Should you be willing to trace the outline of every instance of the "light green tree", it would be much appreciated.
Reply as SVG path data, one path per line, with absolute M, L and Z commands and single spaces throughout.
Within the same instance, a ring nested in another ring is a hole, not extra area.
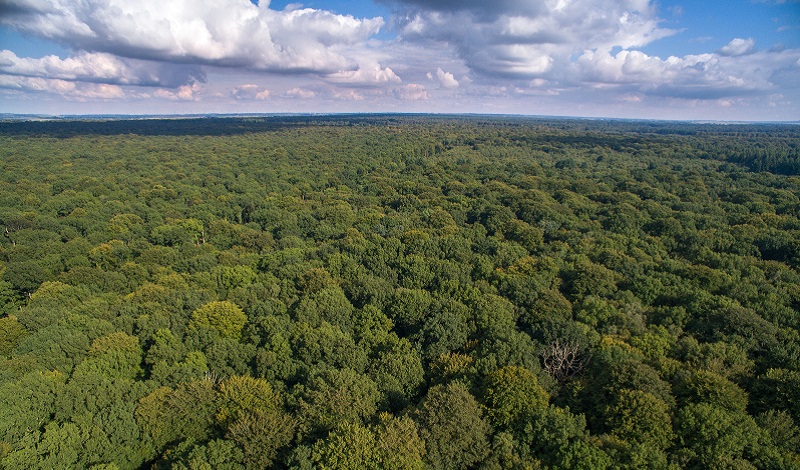
M 192 314 L 190 326 L 209 328 L 218 332 L 224 337 L 234 339 L 240 339 L 242 330 L 247 322 L 247 316 L 241 308 L 233 302 L 225 301 L 212 301 L 196 309 Z

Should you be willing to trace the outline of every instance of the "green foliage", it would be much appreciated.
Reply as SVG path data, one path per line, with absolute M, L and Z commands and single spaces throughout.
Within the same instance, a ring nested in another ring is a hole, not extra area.
M 243 455 L 234 442 L 227 440 L 216 439 L 211 441 L 204 445 L 196 445 L 174 457 L 171 468 L 178 470 L 242 470 L 246 467 L 240 463 L 243 459 Z
M 540 458 L 545 465 L 555 468 L 585 469 L 598 468 L 608 468 L 612 466 L 612 462 L 610 458 L 587 433 L 586 426 L 586 419 L 581 415 L 576 415 L 567 410 L 551 406 L 544 412 L 533 417 L 525 428 L 525 434 L 520 440 L 530 448 L 531 454 Z
M 379 423 L 375 426 L 365 427 L 357 423 L 344 423 L 331 432 L 326 439 L 317 441 L 312 450 L 312 455 L 317 467 L 323 469 L 373 469 L 420 470 L 424 468 L 423 458 L 425 451 L 424 443 L 419 437 L 416 425 L 410 418 L 393 418 L 387 415 L 381 415 Z
M 491 427 L 483 418 L 480 406 L 464 385 L 459 382 L 452 382 L 446 385 L 436 385 L 430 389 L 416 410 L 413 416 L 419 427 L 421 436 L 425 443 L 427 451 L 425 458 L 426 463 L 435 469 L 455 469 L 473 466 L 485 459 L 489 452 L 488 435 Z
M 9 357 L 19 342 L 27 333 L 27 331 L 18 320 L 16 316 L 11 315 L 6 317 L 0 318 L 0 357 Z
M 707 403 L 687 405 L 678 412 L 676 426 L 682 447 L 680 454 L 685 460 L 685 466 L 689 468 L 721 468 L 748 467 L 746 452 L 753 443 L 753 438 L 757 433 L 757 426 L 752 417 L 740 412 L 732 412 Z
M 79 454 L 82 463 L 88 464 L 113 462 L 122 468 L 134 468 L 139 466 L 145 461 L 148 451 L 142 448 L 140 431 L 134 416 L 137 401 L 146 393 L 145 387 L 129 378 L 118 375 L 116 369 L 110 374 L 95 364 L 91 357 L 79 364 L 75 369 L 62 394 L 56 400 L 55 420 L 61 422 L 69 421 L 76 424 L 82 437 L 82 445 Z
M 300 391 L 301 395 L 298 400 L 299 415 L 303 431 L 317 434 L 324 433 L 343 423 L 364 421 L 376 412 L 380 394 L 374 382 L 366 376 L 349 369 L 345 368 L 327 370 L 314 375 L 309 381 L 307 387 Z
M 426 359 L 430 360 L 442 354 L 459 350 L 464 348 L 471 332 L 469 321 L 469 309 L 463 304 L 455 300 L 445 300 L 436 303 L 419 332 L 414 336 Z
M 43 432 L 37 431 L 26 434 L 17 447 L 2 459 L 3 467 L 11 470 L 34 469 L 41 470 L 57 468 L 76 468 L 86 463 L 81 461 L 80 454 L 84 443 L 78 426 L 73 423 L 68 423 L 61 425 L 55 422 L 49 422 Z
M 248 266 L 240 265 L 234 266 L 216 266 L 210 269 L 211 276 L 215 279 L 219 290 L 226 292 L 239 287 L 244 287 L 254 283 L 257 279 L 257 275 L 255 271 Z
M 244 416 L 248 413 L 269 413 L 279 410 L 282 405 L 282 400 L 279 394 L 275 392 L 269 382 L 263 379 L 258 379 L 247 376 L 233 376 L 220 383 L 217 396 L 219 401 L 218 410 L 216 417 L 217 421 L 224 423 L 232 422 Z
M 238 305 L 228 301 L 216 301 L 205 304 L 192 312 L 190 326 L 197 328 L 207 328 L 212 329 L 220 333 L 223 337 L 235 339 L 240 338 L 242 330 L 247 321 L 247 316 Z
M 70 372 L 87 357 L 89 349 L 93 340 L 112 333 L 115 329 L 109 322 L 77 314 L 69 314 L 54 324 L 45 327 L 23 338 L 18 345 L 16 351 L 21 356 L 33 356 L 46 370 L 56 370 L 66 373 Z
M 52 276 L 50 272 L 38 262 L 34 261 L 22 261 L 7 263 L 3 272 L 3 280 L 7 282 L 14 288 L 23 293 L 30 294 L 36 290 L 42 283 L 50 279 Z
M 385 404 L 392 408 L 401 409 L 416 397 L 424 382 L 424 369 L 419 355 L 408 340 L 404 338 L 389 337 L 387 341 L 377 346 L 368 369 L 368 375 L 374 381 L 384 397 Z
M 341 288 L 337 287 L 327 287 L 312 293 L 299 301 L 295 311 L 295 316 L 298 322 L 308 323 L 314 326 L 319 326 L 323 321 L 338 327 L 343 331 L 349 333 L 353 332 L 353 318 L 354 308 L 345 295 Z
M 702 371 L 697 371 L 693 373 L 685 375 L 679 378 L 674 391 L 678 397 L 688 402 L 699 403 L 704 402 L 735 412 L 744 412 L 748 404 L 748 394 L 734 383 L 712 372 Z
M 153 448 L 154 456 L 159 455 L 169 444 L 184 439 L 194 439 L 200 442 L 210 436 L 217 411 L 216 393 L 213 382 L 208 379 L 179 384 L 176 388 L 160 387 L 138 401 L 135 412 L 135 418 L 142 430 L 145 443 Z
M 29 301 L 18 313 L 19 320 L 29 331 L 35 331 L 43 327 L 52 325 L 61 320 L 79 306 L 90 294 L 87 289 L 70 286 L 57 281 L 42 283 L 30 297 Z
M 396 323 L 401 327 L 410 329 L 420 324 L 428 314 L 427 309 L 432 304 L 433 300 L 431 295 L 428 291 L 420 289 L 409 289 L 401 287 L 395 291 L 389 307 L 389 311 Z
M 796 421 L 800 421 L 800 403 L 797 399 L 800 393 L 800 372 L 791 370 L 781 369 L 769 369 L 763 376 L 759 377 L 756 386 L 756 390 L 759 395 L 759 408 L 764 410 L 775 409 L 788 411 Z
M 171 120 L 18 122 L 0 124 L 0 468 L 490 468 L 798 468 L 800 401 L 800 181 L 797 177 L 797 127 L 777 125 L 727 125 L 464 116 L 344 115 Z
M 589 295 L 592 295 L 604 297 L 609 296 L 616 291 L 615 273 L 604 266 L 594 263 L 585 257 L 579 257 L 573 264 L 572 269 L 566 271 L 564 277 L 566 290 L 574 298 L 578 298 Z
M 673 435 L 670 411 L 666 403 L 649 393 L 638 390 L 621 390 L 616 397 L 616 402 L 606 410 L 607 421 L 606 426 L 611 429 L 612 435 L 624 441 L 645 444 L 649 447 L 662 450 L 670 446 Z
M 597 355 L 592 358 L 590 365 L 590 380 L 584 392 L 586 400 L 591 406 L 590 415 L 594 417 L 600 417 L 608 404 L 614 403 L 616 397 L 625 391 L 635 390 L 646 393 L 665 403 L 667 407 L 673 408 L 675 401 L 670 384 L 662 379 L 657 370 L 643 362 L 640 356 L 620 345 L 609 345 L 599 351 Z
M 55 405 L 56 399 L 63 394 L 66 378 L 62 373 L 33 371 L 23 375 L 19 380 L 0 384 L 0 440 L 9 444 L 17 442 L 25 436 L 36 430 L 41 430 L 43 425 L 49 422 L 55 414 L 56 410 Z
M 357 371 L 363 371 L 367 362 L 367 354 L 361 347 L 356 344 L 352 337 L 337 327 L 323 321 L 320 326 L 316 328 L 306 323 L 297 323 L 294 329 L 291 342 L 295 357 L 309 368 L 324 368 L 328 367 L 347 368 Z
M 380 459 L 379 468 L 411 470 L 424 468 L 425 443 L 420 437 L 416 423 L 408 417 L 392 417 L 386 414 L 381 414 L 377 425 L 373 427 L 377 442 L 376 448 Z
M 292 439 L 295 425 L 294 419 L 282 410 L 282 398 L 266 380 L 253 378 L 248 376 L 233 376 L 220 383 L 217 398 L 219 403 L 216 418 L 219 423 L 227 429 L 227 436 L 241 447 L 245 464 L 249 467 L 260 468 L 269 467 L 273 462 L 279 449 L 287 445 Z
M 539 384 L 538 379 L 530 370 L 514 366 L 508 366 L 491 373 L 486 377 L 484 385 L 484 401 L 488 409 L 488 415 L 494 426 L 501 429 L 507 429 L 516 433 L 521 431 L 527 421 L 548 407 L 549 395 Z
M 242 460 L 248 468 L 264 468 L 272 466 L 278 451 L 288 445 L 294 436 L 295 420 L 287 414 L 279 411 L 268 411 L 261 409 L 246 412 L 229 426 L 227 432 L 227 437 L 238 444 L 243 454 Z
M 88 349 L 88 358 L 80 366 L 91 364 L 103 373 L 115 377 L 134 379 L 141 374 L 142 351 L 137 338 L 122 332 L 117 332 L 94 340 Z
M 757 423 L 763 431 L 764 441 L 765 447 L 769 448 L 771 446 L 777 449 L 778 459 L 784 459 L 795 462 L 795 466 L 797 466 L 798 454 L 797 449 L 800 448 L 800 429 L 788 413 L 784 411 L 769 410 L 756 416 Z M 788 468 L 792 465 L 786 465 Z

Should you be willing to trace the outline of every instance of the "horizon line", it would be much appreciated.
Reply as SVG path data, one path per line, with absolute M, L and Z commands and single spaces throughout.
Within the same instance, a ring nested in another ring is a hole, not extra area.
M 248 117 L 277 117 L 300 116 L 314 117 L 339 116 L 402 116 L 457 117 L 491 117 L 581 120 L 606 121 L 651 122 L 731 125 L 744 124 L 769 124 L 800 125 L 800 120 L 762 120 L 744 121 L 740 120 L 690 119 L 675 119 L 635 118 L 596 116 L 545 115 L 537 114 L 503 113 L 444 113 L 422 112 L 379 112 L 257 112 L 235 113 L 150 113 L 142 114 L 108 113 L 64 114 L 29 113 L 0 113 L 0 122 L 19 121 L 59 121 L 102 120 L 110 121 L 118 120 L 197 119 L 220 117 L 225 118 Z

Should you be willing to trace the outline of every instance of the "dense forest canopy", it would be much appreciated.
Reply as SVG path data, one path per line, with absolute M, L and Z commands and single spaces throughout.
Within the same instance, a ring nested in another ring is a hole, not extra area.
M 189 469 L 292 468 L 588 468 L 800 468 L 800 127 L 788 125 L 730 125 L 477 116 L 344 115 L 211 119 L 9 122 L 0 124 L 0 468 Z

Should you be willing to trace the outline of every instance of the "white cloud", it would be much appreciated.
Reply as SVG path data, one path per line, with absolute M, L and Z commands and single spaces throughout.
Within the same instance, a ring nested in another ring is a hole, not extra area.
M 292 98 L 296 98 L 307 99 L 314 98 L 317 94 L 313 91 L 296 87 L 285 92 L 285 96 Z
M 351 101 L 364 101 L 364 96 L 360 93 L 352 89 L 347 89 L 345 90 L 334 90 L 333 97 L 340 100 Z
M 217 0 L 212 2 L 188 0 L 84 0 L 79 2 L 72 0 L 16 0 L 14 7 L 0 18 L 0 23 L 21 31 L 57 41 L 78 49 L 108 53 L 130 58 L 246 68 L 267 71 L 307 71 L 325 73 L 358 69 L 348 49 L 361 47 L 368 38 L 378 32 L 384 23 L 383 18 L 361 19 L 308 8 L 279 10 L 270 10 L 268 1 L 262 1 L 260 6 L 253 5 L 249 0 Z
M 455 2 L 444 0 L 385 0 L 399 8 L 394 20 L 406 41 L 438 41 L 452 46 L 470 69 L 488 77 L 532 79 L 546 75 L 555 69 L 565 67 L 573 54 L 589 49 L 610 49 L 616 46 L 628 49 L 642 46 L 658 39 L 674 34 L 672 30 L 661 28 L 654 4 L 647 0 L 546 0 L 539 2 L 525 2 L 506 0 L 496 2 L 474 1 Z
M 437 70 L 437 78 L 442 87 L 449 89 L 455 89 L 459 87 L 459 82 L 455 78 L 452 73 L 443 71 L 440 67 Z
M 745 55 L 753 52 L 755 47 L 755 41 L 751 38 L 744 39 L 740 38 L 736 38 L 719 50 L 719 54 L 726 56 L 736 56 Z
M 276 11 L 264 0 L 257 6 L 246 0 L 0 0 L 0 25 L 60 43 L 70 56 L 18 57 L 19 51 L 0 51 L 0 85 L 4 110 L 14 106 L 21 111 L 36 100 L 56 103 L 52 96 L 62 95 L 71 102 L 101 100 L 104 106 L 84 109 L 160 110 L 233 111 L 257 106 L 246 101 L 277 98 L 269 103 L 287 110 L 393 110 L 555 113 L 617 112 L 627 105 L 636 111 L 661 106 L 690 109 L 689 116 L 730 105 L 726 112 L 758 105 L 780 116 L 796 119 L 800 69 L 800 50 L 787 46 L 758 50 L 752 37 L 737 38 L 715 51 L 675 57 L 659 57 L 642 52 L 642 46 L 677 32 L 663 28 L 655 0 L 375 0 L 393 6 L 392 30 L 398 37 L 375 36 L 384 25 L 383 18 L 361 19 L 293 4 Z M 682 13 L 678 7 L 660 13 L 673 20 Z M 126 107 L 134 101 L 139 108 Z M 694 41 L 711 41 L 707 36 Z
M 515 95 L 538 96 L 556 96 L 560 94 L 560 91 L 556 89 L 530 86 L 528 87 L 515 87 L 513 91 Z
M 394 93 L 397 98 L 402 100 L 415 101 L 428 100 L 432 97 L 424 85 L 411 83 L 395 89 Z
M 635 90 L 647 94 L 668 96 L 691 99 L 715 99 L 769 92 L 776 87 L 776 82 L 780 77 L 775 71 L 798 68 L 792 64 L 800 54 L 800 50 L 787 50 L 779 52 L 757 52 L 746 55 L 728 56 L 710 53 L 662 59 L 637 51 L 621 51 L 613 56 L 607 51 L 596 50 L 584 52 L 573 66 L 570 73 L 574 78 L 573 84 L 588 83 L 606 86 L 615 86 L 623 90 Z
M 43 93 L 58 95 L 71 100 L 81 101 L 90 100 L 118 100 L 126 97 L 124 90 L 119 86 L 101 83 L 77 83 L 72 81 L 57 79 L 8 75 L 0 75 L 0 88 L 12 92 Z
M 327 75 L 326 77 L 329 81 L 345 85 L 363 86 L 376 85 L 382 85 L 392 82 L 397 83 L 401 82 L 400 77 L 396 75 L 394 71 L 389 67 L 381 68 L 379 64 L 374 66 L 361 68 L 351 71 L 342 71 Z
M 269 98 L 271 94 L 270 90 L 254 84 L 245 84 L 236 87 L 231 90 L 231 95 L 238 100 L 264 100 Z
M 0 73 L 21 76 L 122 85 L 131 85 L 173 87 L 197 80 L 203 81 L 206 77 L 198 67 L 182 65 L 162 64 L 144 61 L 125 59 L 106 53 L 92 53 L 81 51 L 64 59 L 51 55 L 40 58 L 21 58 L 11 51 L 3 49 L 0 53 Z
M 200 98 L 199 93 L 203 88 L 198 84 L 193 84 L 191 85 L 182 85 L 175 90 L 163 89 L 158 89 L 153 93 L 156 97 L 173 101 L 198 101 Z
M 100 99 L 104 100 L 115 99 L 120 99 L 126 96 L 122 88 L 116 85 L 106 84 L 91 84 L 79 88 L 79 93 L 77 94 L 80 98 L 89 100 Z
M 36 78 L 6 75 L 0 75 L 0 88 L 11 90 L 35 92 L 49 92 L 63 94 L 68 94 L 73 92 L 77 87 L 74 82 L 56 79 L 52 79 Z

